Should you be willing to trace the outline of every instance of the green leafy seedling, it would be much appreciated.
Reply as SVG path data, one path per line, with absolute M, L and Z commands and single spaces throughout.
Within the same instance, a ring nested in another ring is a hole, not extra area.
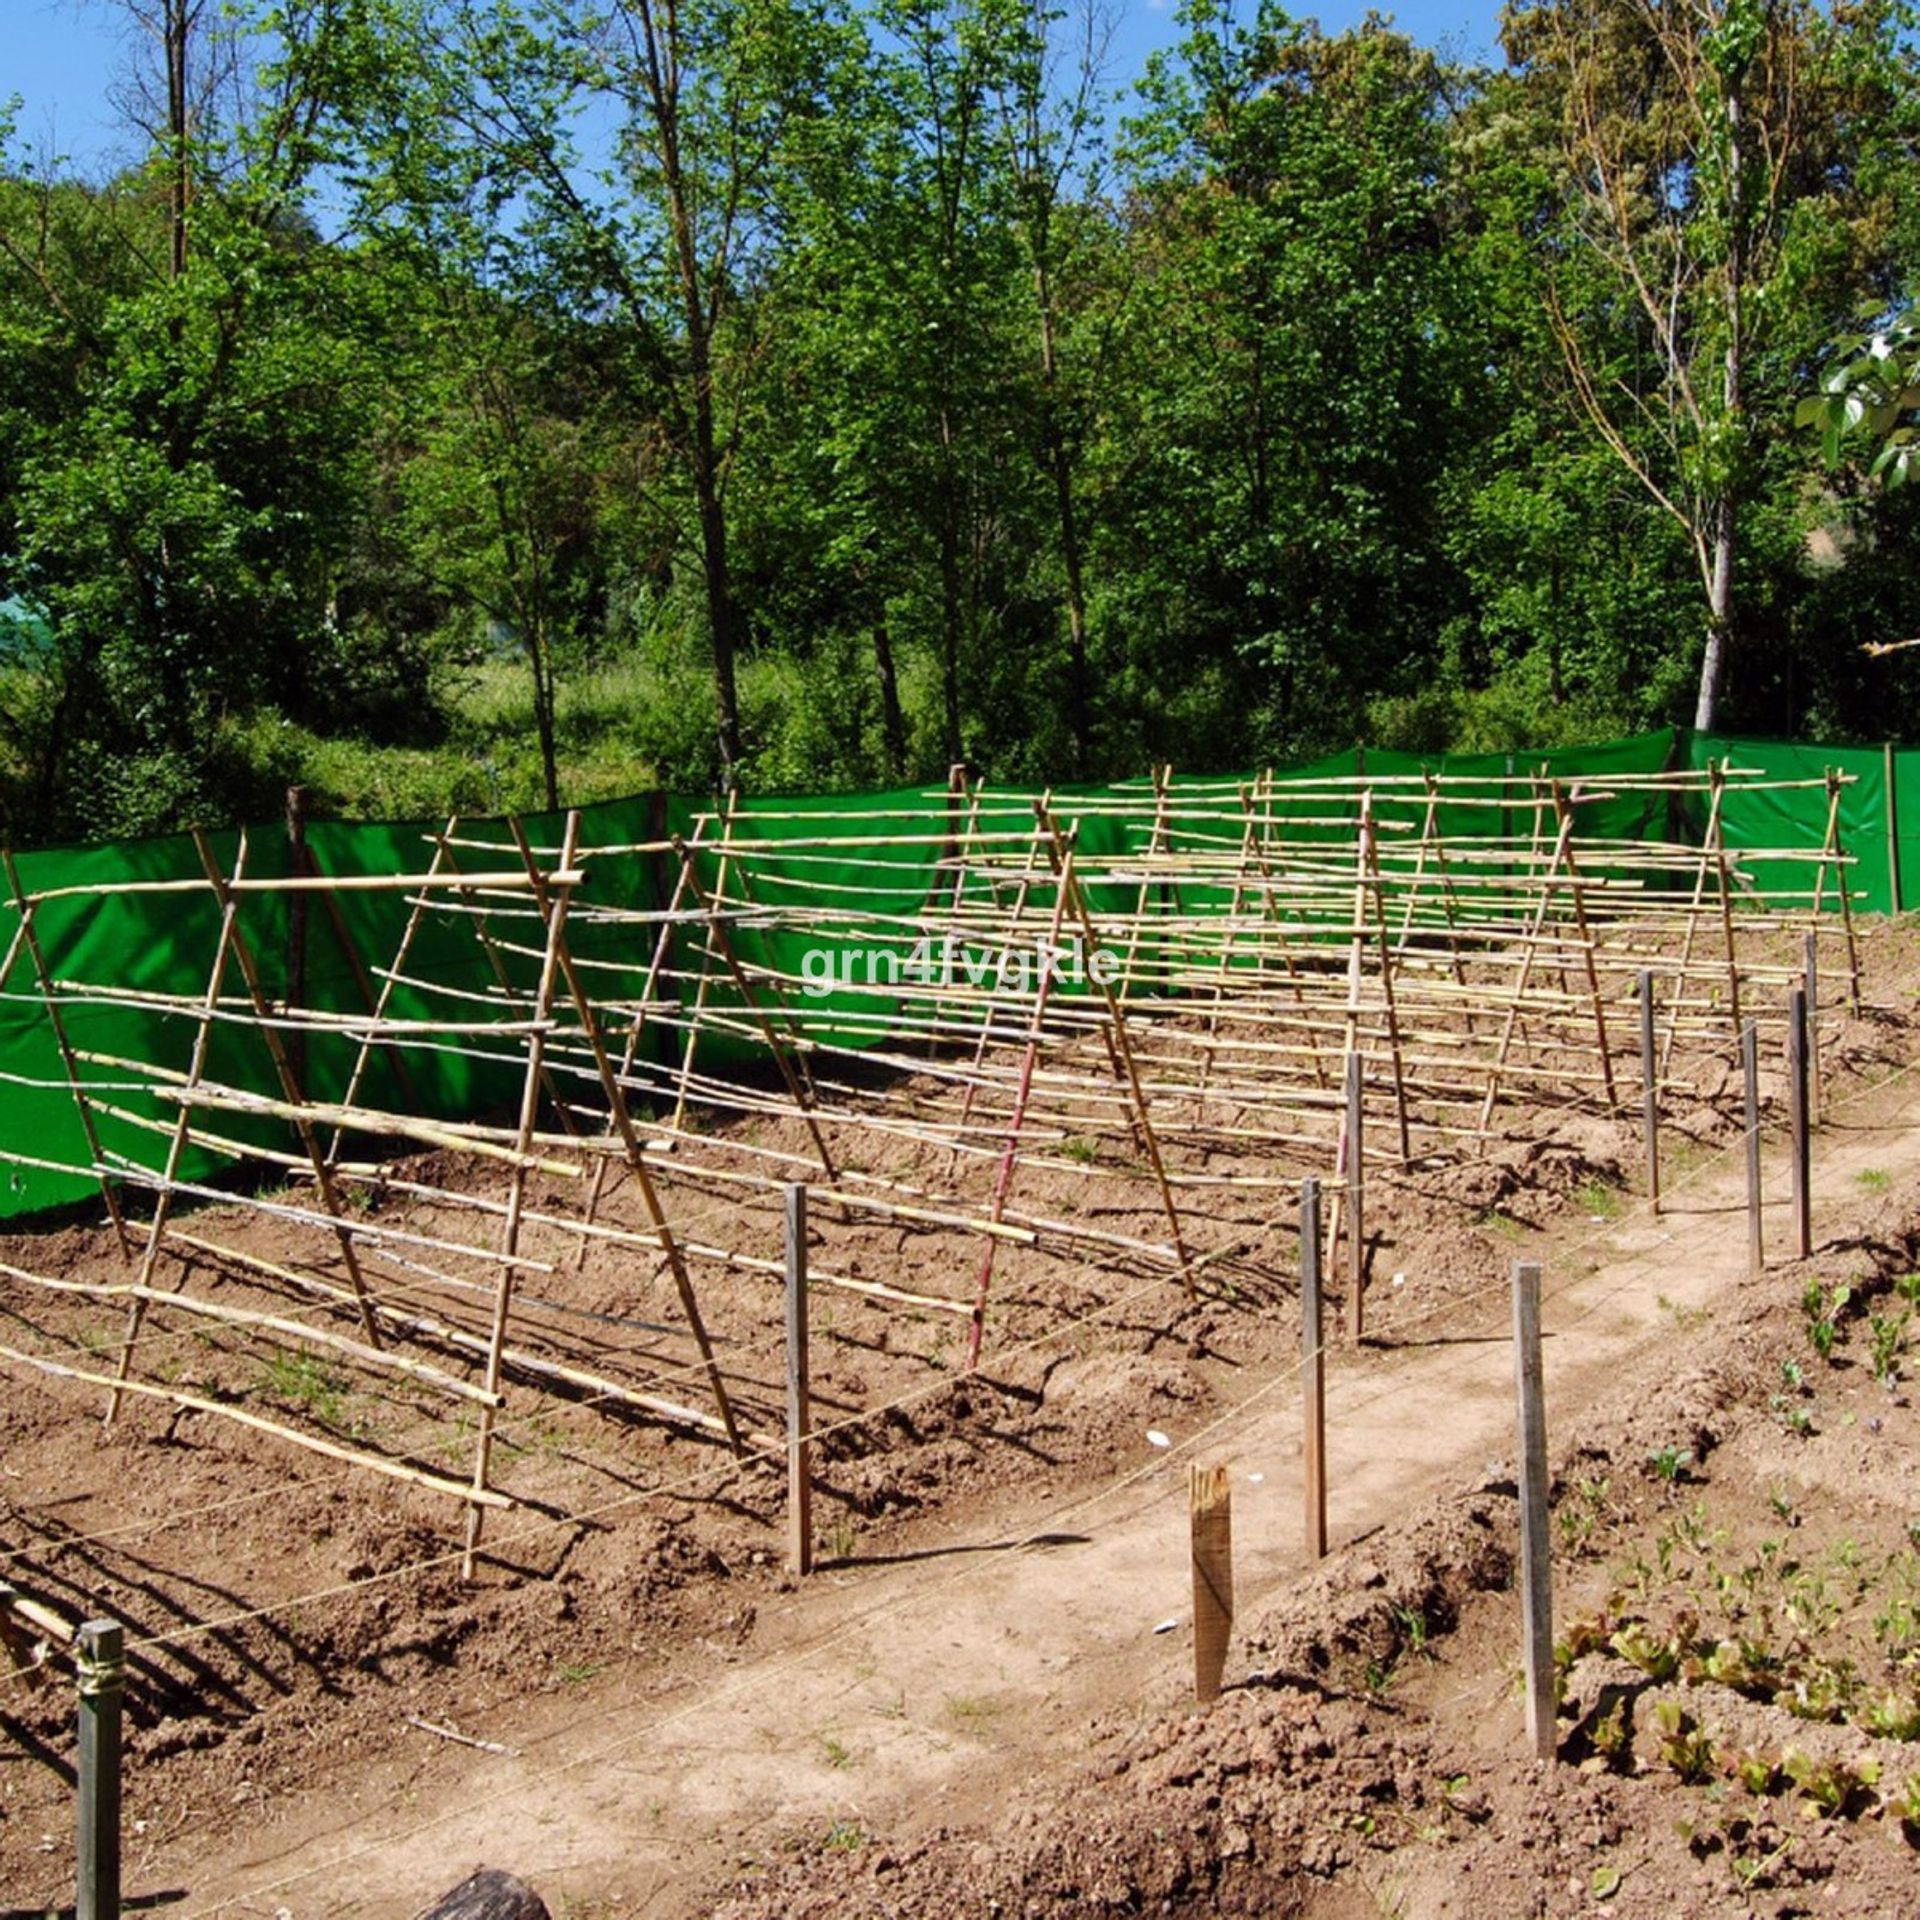
M 1880 1736 L 1904 1742 L 1920 1741 L 1920 1703 L 1911 1695 L 1890 1689 L 1867 1709 L 1863 1719 L 1867 1730 Z
M 1897 1314 L 1869 1315 L 1871 1369 L 1876 1382 L 1890 1392 L 1897 1385 L 1906 1344 L 1906 1331 L 1911 1315 L 1910 1310 L 1904 1309 Z
M 1645 1621 L 1633 1620 L 1623 1624 L 1611 1637 L 1611 1648 L 1621 1657 L 1644 1672 L 1657 1684 L 1665 1684 L 1677 1675 L 1686 1652 L 1689 1635 L 1683 1630 L 1666 1637 L 1655 1635 Z
M 1710 1736 L 1676 1700 L 1658 1702 L 1655 1711 L 1656 1723 L 1660 1731 L 1659 1754 L 1680 1779 L 1687 1784 L 1700 1784 L 1715 1771 L 1716 1755 Z
M 1839 1758 L 1817 1762 L 1797 1748 L 1789 1750 L 1782 1761 L 1783 1769 L 1808 1806 L 1826 1819 L 1844 1817 L 1855 1802 L 1878 1783 L 1879 1762 L 1866 1758 L 1851 1762 Z

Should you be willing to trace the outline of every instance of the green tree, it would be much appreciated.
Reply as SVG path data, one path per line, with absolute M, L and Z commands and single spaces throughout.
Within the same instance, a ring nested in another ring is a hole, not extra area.
M 1474 392 L 1476 331 L 1448 249 L 1448 71 L 1378 23 L 1329 39 L 1266 6 L 1246 25 L 1218 0 L 1192 0 L 1180 56 L 1156 61 L 1129 136 L 1132 297 L 1123 352 L 1125 405 L 1104 453 L 1102 551 L 1111 625 L 1132 643 L 1121 669 L 1137 732 L 1164 752 L 1228 765 L 1254 754 L 1286 757 L 1353 740 L 1372 694 L 1430 672 L 1439 634 L 1460 598 L 1439 538 L 1440 487 Z
M 556 716 L 559 664 L 582 651 L 582 618 L 599 596 L 602 364 L 594 331 L 533 305 L 512 288 L 487 285 L 485 259 L 446 254 L 402 264 L 396 248 L 383 266 L 395 311 L 389 329 L 387 437 L 401 534 L 413 563 L 443 596 L 484 623 L 486 645 L 509 644 L 526 662 L 546 806 L 561 805 Z
M 1508 9 L 1503 36 L 1522 85 L 1511 101 L 1537 124 L 1555 159 L 1549 190 L 1535 216 L 1546 308 L 1586 425 L 1685 537 L 1706 609 L 1694 721 L 1703 730 L 1717 723 L 1743 620 L 1743 585 L 1798 367 L 1861 293 L 1887 281 L 1912 183 L 1906 137 L 1913 88 L 1901 10 L 1872 1 L 1822 10 L 1806 0 L 1540 0 Z
M 553 302 L 620 333 L 618 356 L 638 405 L 634 431 L 662 436 L 679 470 L 687 533 L 702 579 L 715 694 L 717 769 L 724 782 L 737 781 L 744 751 L 736 666 L 743 635 L 732 562 L 729 487 L 762 351 L 755 299 L 779 240 L 779 189 L 817 105 L 833 34 L 807 0 L 617 0 L 591 15 L 555 0 L 469 5 L 460 0 L 397 0 L 384 28 L 387 74 L 382 96 L 361 118 L 371 143 L 372 211 L 431 232 L 451 207 L 486 216 L 522 283 L 538 283 Z
M 14 834 L 136 833 L 235 805 L 245 764 L 229 737 L 232 724 L 273 693 L 288 664 L 326 644 L 330 559 L 358 510 L 356 399 L 366 372 L 344 320 L 345 279 L 300 212 L 303 189 L 324 154 L 312 136 L 330 56 L 325 12 L 282 22 L 273 62 L 247 70 L 244 90 L 196 85 L 196 48 L 215 76 L 233 73 L 233 49 L 203 38 L 199 8 L 167 3 L 162 117 L 142 167 L 100 189 L 15 159 L 0 178 L 0 400 L 7 519 L 0 565 L 7 585 L 44 607 L 56 644 L 32 674 L 13 676 L 7 719 L 15 759 L 9 823 Z
M 1086 531 L 1081 468 L 1098 421 L 1100 384 L 1110 370 L 1100 349 L 1117 309 L 1109 266 L 1117 234 L 1101 203 L 1104 84 L 1113 17 L 1103 0 L 1084 0 L 1067 11 L 1030 0 L 996 91 L 1011 180 L 1010 218 L 1029 270 L 1036 360 L 1031 430 L 1035 455 L 1051 489 L 1053 541 L 1059 562 L 1067 639 L 1066 705 L 1073 774 L 1083 776 L 1092 771 L 1094 694 L 1090 666 Z
M 1023 26 L 1019 14 L 967 0 L 882 0 L 870 22 L 874 42 L 841 72 L 834 136 L 815 147 L 774 301 L 791 349 L 782 362 L 791 434 L 780 443 L 781 470 L 800 477 L 840 578 L 840 602 L 865 621 L 873 639 L 890 760 L 902 759 L 907 726 L 893 658 L 897 642 L 932 656 L 935 690 L 930 759 L 999 761 L 984 702 L 1012 633 L 1035 613 L 1027 589 L 1029 498 L 1036 477 L 1018 435 L 1020 353 L 1009 318 L 1020 309 L 1020 254 L 1008 221 L 1010 174 L 994 101 Z

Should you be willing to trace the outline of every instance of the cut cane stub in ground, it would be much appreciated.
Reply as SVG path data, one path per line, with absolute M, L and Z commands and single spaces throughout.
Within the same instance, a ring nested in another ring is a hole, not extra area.
M 1148 1444 L 1157 1449 L 1169 1449 L 1172 1445 L 1171 1437 L 1157 1429 L 1148 1429 L 1145 1436 Z

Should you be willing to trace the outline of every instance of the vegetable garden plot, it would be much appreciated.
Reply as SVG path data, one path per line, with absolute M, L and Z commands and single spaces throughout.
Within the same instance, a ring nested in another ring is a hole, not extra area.
M 8 1268 L 3 1288 L 29 1330 L 0 1349 L 7 1363 L 93 1382 L 110 1417 L 133 1395 L 218 1418 L 460 1503 L 470 1568 L 486 1513 L 512 1504 L 494 1441 L 508 1403 L 572 1398 L 609 1417 L 660 1421 L 739 1453 L 778 1419 L 777 1336 L 770 1323 L 713 1340 L 702 1299 L 717 1274 L 778 1284 L 782 1190 L 807 1181 L 821 1241 L 815 1285 L 965 1336 L 966 1362 L 1049 1262 L 1091 1301 L 1159 1287 L 1168 1309 L 1217 1284 L 1278 1296 L 1273 1254 L 1303 1174 L 1332 1174 L 1350 1240 L 1365 1173 L 1477 1153 L 1518 1098 L 1619 1111 L 1642 1093 L 1636 996 L 1651 982 L 1661 1079 L 1772 1007 L 1811 933 L 1828 978 L 1858 986 L 1848 855 L 1838 836 L 1842 782 L 1828 775 L 1821 848 L 1735 855 L 1719 830 L 1728 796 L 1781 785 L 1717 767 L 1580 785 L 1536 777 L 1174 781 L 1030 796 L 955 781 L 906 812 L 832 801 L 770 802 L 688 815 L 679 834 L 589 844 L 578 815 L 546 846 L 517 825 L 448 823 L 410 871 L 255 875 L 245 846 L 195 842 L 200 874 L 101 885 L 98 906 L 173 905 L 205 965 L 197 993 L 143 985 L 135 953 L 95 949 L 83 974 L 46 949 L 36 924 L 89 889 L 15 890 L 21 916 L 1 987 L 41 1003 L 125 1260 L 112 1280 Z M 314 1417 L 313 1375 L 334 1367 L 380 1382 L 399 1413 L 346 1440 Z M 269 949 L 314 904 L 345 959 L 326 993 L 292 994 Z M 251 1360 L 211 1392 L 182 1383 L 176 1359 L 197 1326 Z M 271 1223 L 274 1255 L 209 1230 L 188 1209 L 218 1201 Z M 103 1010 L 140 1012 L 155 1043 L 139 1057 L 88 1040 Z M 457 1068 L 473 1095 L 470 1117 L 427 1118 L 416 1088 Z M 1703 846 L 1633 835 L 1683 802 L 1706 815 Z M 34 1301 L 98 1308 L 91 1331 L 34 1332 Z M 356 932 L 372 899 L 405 903 L 384 949 Z M 593 1274 L 601 1305 L 558 1302 L 563 1275 Z M 222 1161 L 249 1170 L 238 1195 L 211 1173 Z

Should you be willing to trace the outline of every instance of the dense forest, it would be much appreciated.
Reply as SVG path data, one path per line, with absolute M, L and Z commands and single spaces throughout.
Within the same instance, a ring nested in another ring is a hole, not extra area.
M 1908 733 L 1920 719 L 1920 653 L 1866 651 L 1920 632 L 1920 487 L 1903 486 L 1913 394 L 1899 355 L 1920 234 L 1920 53 L 1902 0 L 1515 0 L 1497 70 L 1467 70 L 1376 21 L 1333 38 L 1268 6 L 1186 0 L 1179 49 L 1118 86 L 1099 0 L 283 0 L 238 13 L 211 0 L 124 0 L 140 31 L 120 99 L 144 158 L 111 178 L 90 177 L 0 119 L 0 832 L 19 845 L 269 814 L 297 781 L 320 811 L 397 815 L 588 800 L 649 785 L 825 788 L 941 777 L 951 762 L 1030 781 L 1282 762 L 1362 739 L 1412 749 L 1549 745 L 1671 721 L 1836 739 Z

